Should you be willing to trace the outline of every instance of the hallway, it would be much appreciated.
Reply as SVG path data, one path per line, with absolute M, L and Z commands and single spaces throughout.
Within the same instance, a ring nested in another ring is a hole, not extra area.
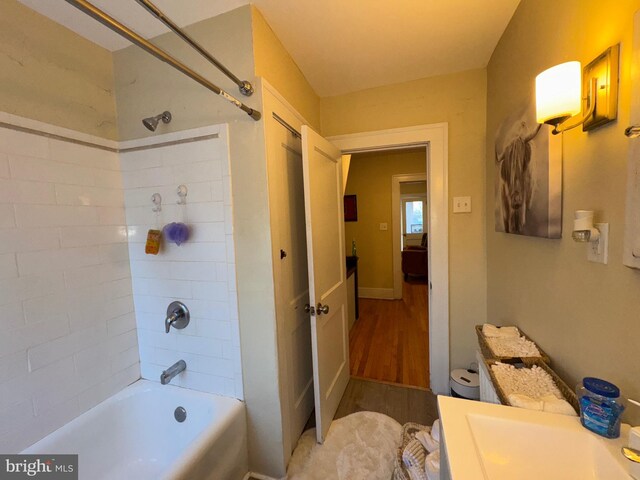
M 360 315 L 350 333 L 350 369 L 353 377 L 429 389 L 429 353 L 428 330 L 427 288 L 425 280 L 411 280 L 403 282 L 403 300 L 360 299 Z

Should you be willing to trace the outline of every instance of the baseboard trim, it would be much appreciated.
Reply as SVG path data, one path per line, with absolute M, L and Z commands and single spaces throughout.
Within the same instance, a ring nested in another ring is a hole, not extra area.
M 377 288 L 359 287 L 358 290 L 358 298 L 381 299 L 386 299 L 390 300 L 394 299 L 394 288 Z

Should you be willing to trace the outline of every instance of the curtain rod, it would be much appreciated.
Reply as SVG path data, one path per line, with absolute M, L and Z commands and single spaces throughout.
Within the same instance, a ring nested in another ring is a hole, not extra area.
M 246 80 L 241 80 L 236 76 L 220 62 L 215 58 L 204 48 L 178 26 L 165 14 L 155 5 L 149 0 L 135 0 L 139 4 L 187 43 L 234 82 L 238 86 L 241 93 L 246 96 L 252 95 L 254 91 L 252 84 Z
M 135 32 L 119 22 L 86 0 L 64 0 L 93 18 L 150 54 L 169 65 L 199 83 L 206 88 L 230 102 L 243 111 L 256 121 L 261 118 L 261 114 L 258 110 L 252 109 L 228 93 L 206 79 L 152 43 L 142 37 Z

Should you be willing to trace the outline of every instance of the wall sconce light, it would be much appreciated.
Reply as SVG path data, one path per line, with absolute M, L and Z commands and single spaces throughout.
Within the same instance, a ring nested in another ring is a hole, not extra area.
M 594 215 L 594 211 L 576 210 L 574 220 L 574 227 L 572 233 L 573 240 L 580 243 L 588 243 L 590 244 L 587 256 L 588 260 L 593 262 L 606 264 L 608 260 L 608 237 L 609 227 L 608 223 L 598 223 L 594 225 L 593 221 Z
M 585 132 L 617 119 L 618 76 L 619 44 L 608 49 L 590 63 L 581 71 L 581 64 L 576 61 L 559 64 L 544 71 L 536 77 L 536 115 L 538 123 L 544 123 L 554 126 L 552 133 L 557 134 L 581 125 Z M 581 113 L 583 117 L 569 121 Z

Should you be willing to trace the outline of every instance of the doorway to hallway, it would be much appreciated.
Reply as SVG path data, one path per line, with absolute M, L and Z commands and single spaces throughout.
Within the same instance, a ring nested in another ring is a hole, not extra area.
M 427 246 L 420 246 L 428 229 L 428 211 L 426 174 L 427 158 L 425 148 L 356 153 L 352 155 L 346 183 L 345 198 L 357 198 L 357 216 L 345 223 L 345 245 L 357 244 L 358 300 L 358 318 L 353 323 L 350 333 L 350 370 L 353 377 L 427 389 L 429 385 L 429 329 L 427 284 L 428 272 Z M 402 269 L 405 274 L 396 285 L 396 257 L 402 257 Z
M 403 283 L 403 298 L 395 300 L 360 299 L 360 316 L 350 333 L 350 364 L 352 377 L 426 389 L 429 389 L 429 358 L 428 339 L 429 331 L 426 278 L 411 277 Z
M 439 123 L 386 130 L 361 132 L 330 137 L 331 141 L 346 154 L 394 149 L 424 148 L 427 156 L 428 216 L 429 246 L 428 309 L 429 337 L 428 341 L 429 369 L 429 388 L 436 394 L 448 393 L 449 389 L 450 366 L 449 361 L 449 292 L 448 199 L 448 127 L 446 123 Z M 400 228 L 398 224 L 398 235 L 393 237 L 400 243 Z M 398 269 L 397 275 L 401 278 L 403 273 Z M 438 255 L 430 255 L 435 251 Z

